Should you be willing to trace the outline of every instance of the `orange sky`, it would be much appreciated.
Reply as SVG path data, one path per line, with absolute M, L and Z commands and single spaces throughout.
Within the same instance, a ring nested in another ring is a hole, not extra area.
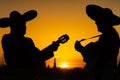
M 70 40 L 66 43 L 60 46 L 56 52 L 55 53 L 55 58 L 57 58 L 57 65 L 59 68 L 63 61 L 64 62 L 68 62 L 69 66 L 72 67 L 79 67 L 84 65 L 83 61 L 81 60 L 83 59 L 79 52 L 75 51 L 74 46 L 75 41 L 83 38 L 87 38 L 100 34 L 97 30 L 95 23 L 86 15 L 85 10 L 86 5 L 91 4 L 95 4 L 99 5 L 103 7 L 107 7 L 112 9 L 114 13 L 120 16 L 120 0 L 77 0 L 19 0 L 15 1 L 5 0 L 0 0 L 0 8 L 1 6 L 0 13 L 0 18 L 7 17 L 8 17 L 10 12 L 14 10 L 16 10 L 20 12 L 21 13 L 23 13 L 29 10 L 33 9 L 37 11 L 38 13 L 38 15 L 34 20 L 27 22 L 27 32 L 25 36 L 32 38 L 36 46 L 41 50 L 50 44 L 54 41 L 58 39 L 58 37 L 59 37 L 64 34 L 68 34 L 70 38 Z M 4 28 L 6 29 L 0 28 L 0 40 L 4 34 L 9 33 L 9 28 Z M 2 59 L 3 53 L 2 48 L 0 43 L 0 56 L 1 60 L 0 62 L 2 65 Z M 53 66 L 53 58 L 47 61 L 47 65 Z M 82 45 L 85 45 L 91 41 L 95 41 L 98 39 L 94 39 L 83 42 Z M 115 27 L 119 34 L 120 34 L 120 25 Z

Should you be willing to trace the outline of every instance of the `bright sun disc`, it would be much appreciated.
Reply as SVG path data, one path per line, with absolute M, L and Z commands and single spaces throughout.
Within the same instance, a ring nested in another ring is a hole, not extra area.
M 65 62 L 61 64 L 61 68 L 67 68 L 68 66 L 69 65 Z

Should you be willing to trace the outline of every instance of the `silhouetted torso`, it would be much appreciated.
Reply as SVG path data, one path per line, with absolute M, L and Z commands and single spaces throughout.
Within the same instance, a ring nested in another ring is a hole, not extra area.
M 35 60 L 35 58 L 37 55 L 37 53 L 35 51 L 35 46 L 33 42 L 30 38 L 22 37 L 15 37 L 9 34 L 5 34 L 7 35 L 4 35 L 2 40 L 3 48 L 5 56 L 6 61 L 8 66 L 23 67 L 29 67 L 27 66 L 31 67 L 30 66 L 32 67 L 33 63 L 33 60 Z
M 30 38 L 24 37 L 16 37 L 10 34 L 6 34 L 5 36 L 4 34 L 2 41 L 2 45 L 4 52 L 5 60 L 9 69 L 12 68 L 12 69 L 17 71 L 18 74 L 22 74 L 26 75 L 26 76 L 30 74 L 32 76 L 36 75 L 39 70 L 43 68 L 41 67 L 44 67 L 44 63 L 46 59 L 47 61 L 47 58 L 43 56 L 46 56 L 50 58 L 54 55 L 53 54 L 45 55 L 38 50 L 35 46 L 33 42 Z M 21 69 L 21 73 L 20 71 Z M 27 74 L 24 74 L 25 73 Z
M 101 68 L 105 65 L 109 65 L 108 66 L 112 64 L 115 68 L 117 65 L 117 57 L 119 49 L 119 36 L 117 32 L 113 29 L 112 30 L 108 30 L 108 32 L 102 34 L 97 42 L 91 43 L 85 46 L 85 53 L 83 54 L 86 62 L 89 64 L 92 64 L 93 62 L 94 69 L 96 68 L 97 70 L 97 67 Z M 96 62 L 95 64 L 97 65 L 94 65 L 94 63 L 95 61 Z M 86 60 L 87 59 L 89 60 Z

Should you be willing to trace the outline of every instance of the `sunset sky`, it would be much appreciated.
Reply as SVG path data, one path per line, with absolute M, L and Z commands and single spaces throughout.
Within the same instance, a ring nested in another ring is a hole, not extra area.
M 93 20 L 92 20 L 86 15 L 85 8 L 88 4 L 95 4 L 103 7 L 107 7 L 111 9 L 112 9 L 113 13 L 119 16 L 120 16 L 120 0 L 0 0 L 0 18 L 7 17 L 9 17 L 10 12 L 14 10 L 18 11 L 22 14 L 30 10 L 36 10 L 38 13 L 37 17 L 34 19 L 28 22 L 27 23 L 27 31 L 25 36 L 28 37 L 32 38 L 36 46 L 37 47 L 41 50 L 43 49 L 52 43 L 52 42 L 57 40 L 60 36 L 64 34 L 68 34 L 70 38 L 70 39 L 67 43 L 63 44 L 61 44 L 57 51 L 54 54 L 55 56 L 49 60 L 45 62 L 47 63 L 47 65 L 53 66 L 53 58 L 56 58 L 58 67 L 61 67 L 63 63 L 65 63 L 69 66 L 68 67 L 74 68 L 72 67 L 82 67 L 86 64 L 82 61 L 83 59 L 81 55 L 81 54 L 74 49 L 74 44 L 76 40 L 80 40 L 84 38 L 87 38 L 100 34 L 97 30 L 96 26 Z M 9 27 L 7 28 L 0 28 L 0 41 L 2 37 L 5 34 L 9 33 Z M 0 64 L 3 64 L 3 51 L 0 43 Z M 82 43 L 84 45 L 92 41 L 95 41 L 99 38 L 95 38 L 95 39 L 88 40 Z M 120 36 L 120 24 L 119 26 L 115 26 L 115 28 L 118 32 Z

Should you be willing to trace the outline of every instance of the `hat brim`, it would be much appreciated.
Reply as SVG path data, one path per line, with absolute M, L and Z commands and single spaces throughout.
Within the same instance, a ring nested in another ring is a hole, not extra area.
M 28 21 L 33 19 L 37 16 L 37 12 L 35 10 L 31 10 L 23 14 L 23 17 L 25 21 Z
M 0 21 L 0 26 L 1 28 L 5 28 L 9 26 L 10 19 L 8 18 L 1 18 Z
M 101 7 L 96 5 L 88 5 L 86 8 L 86 12 L 89 17 L 94 20 L 96 20 L 98 16 L 101 16 L 103 14 L 104 8 Z
M 119 25 L 120 23 L 120 17 L 119 17 L 112 13 L 111 9 L 107 8 L 103 8 L 99 6 L 95 5 L 88 5 L 86 8 L 86 12 L 89 17 L 95 21 L 102 21 L 100 20 L 104 21 L 102 20 L 107 21 L 110 23 L 114 26 L 115 25 Z

